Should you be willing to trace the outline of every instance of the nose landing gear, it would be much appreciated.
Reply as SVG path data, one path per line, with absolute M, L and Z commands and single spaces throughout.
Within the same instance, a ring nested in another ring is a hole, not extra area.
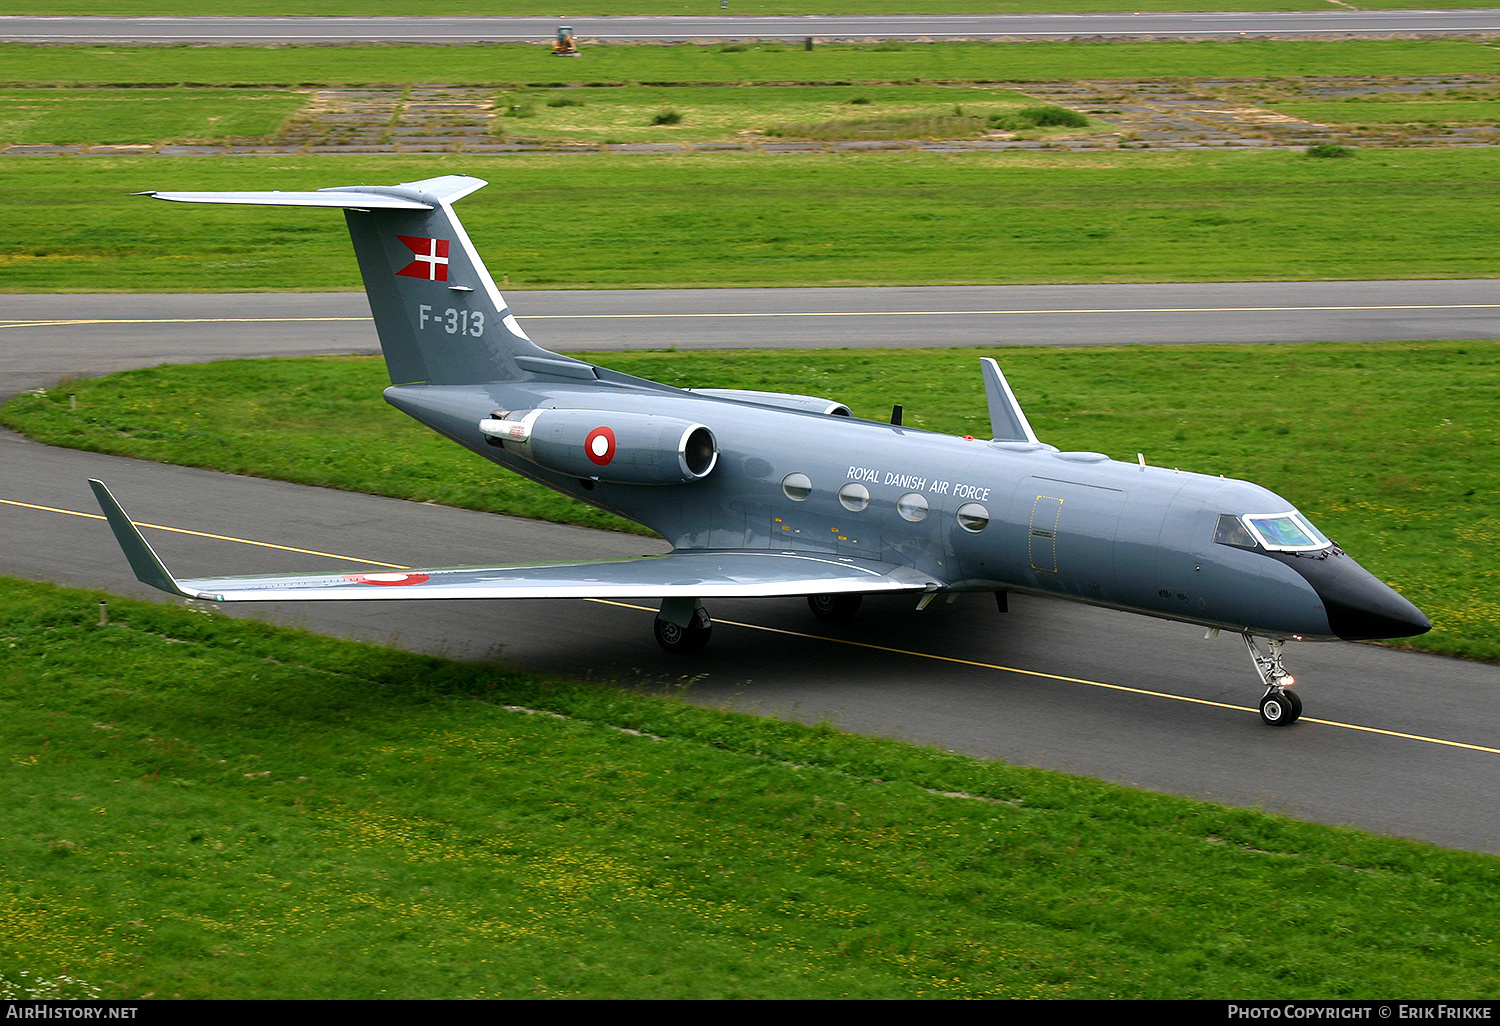
M 1266 689 L 1258 704 L 1261 717 L 1266 724 L 1276 726 L 1289 725 L 1297 720 L 1302 712 L 1302 700 L 1291 688 L 1296 680 L 1283 668 L 1282 655 L 1285 639 L 1266 638 L 1266 650 L 1262 651 L 1250 634 L 1243 634 L 1243 638 L 1256 669 Z

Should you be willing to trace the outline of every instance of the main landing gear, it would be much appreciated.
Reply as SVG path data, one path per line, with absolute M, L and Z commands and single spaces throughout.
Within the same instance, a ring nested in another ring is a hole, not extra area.
M 667 598 L 663 600 L 660 612 L 654 622 L 654 633 L 658 645 L 667 652 L 693 653 L 703 649 L 709 641 L 712 633 L 712 621 L 701 603 L 696 599 Z
M 852 594 L 820 594 L 807 596 L 807 603 L 814 616 L 820 619 L 832 620 L 845 619 L 853 616 L 861 606 L 863 596 L 857 593 Z
M 692 653 L 703 649 L 709 642 L 712 631 L 712 620 L 698 599 L 669 598 L 663 600 L 661 608 L 654 622 L 654 634 L 659 647 L 668 652 Z M 861 606 L 863 596 L 859 594 L 820 594 L 807 596 L 807 601 L 812 614 L 820 619 L 837 620 L 852 617 Z
M 1266 724 L 1276 726 L 1290 725 L 1300 717 L 1303 708 L 1301 698 L 1291 689 L 1296 680 L 1283 668 L 1282 655 L 1285 639 L 1266 639 L 1266 650 L 1262 651 L 1250 634 L 1243 634 L 1243 638 L 1256 669 L 1266 689 L 1259 702 L 1260 717 Z

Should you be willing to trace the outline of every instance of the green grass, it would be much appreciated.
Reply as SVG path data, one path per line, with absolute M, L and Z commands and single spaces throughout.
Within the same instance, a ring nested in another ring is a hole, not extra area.
M 1403 40 L 1184 42 L 1067 42 L 832 45 L 805 51 L 799 46 L 767 43 L 745 50 L 700 45 L 591 47 L 577 60 L 557 60 L 543 47 L 515 44 L 438 47 L 421 46 L 281 47 L 65 47 L 0 44 L 0 84 L 269 85 L 403 83 L 502 84 L 674 83 L 681 84 L 793 83 L 816 84 L 914 82 L 1015 82 L 1086 78 L 1222 77 L 1489 74 L 1500 72 L 1500 51 L 1476 39 Z
M 260 137 L 273 133 L 285 118 L 306 105 L 305 94 L 244 89 L 56 89 L 0 89 L 0 144 L 154 144 L 162 141 L 201 142 Z
M 1375 103 L 1350 101 L 1294 103 L 1277 103 L 1273 109 L 1277 112 L 1306 121 L 1325 124 L 1378 125 L 1398 124 L 1459 125 L 1500 123 L 1500 100 L 1479 101 L 1420 101 Z
M 0 994 L 82 998 L 1023 998 L 1495 998 L 1500 977 L 1492 911 L 1500 860 L 839 733 L 711 710 L 625 688 L 550 682 L 188 610 L 110 598 L 108 625 L 98 625 L 98 594 L 11 580 L 0 582 L 0 800 L 8 811 L 0 845 Z
M 1309 0 L 990 0 L 982 5 L 986 13 L 1075 13 L 1229 11 L 1287 11 L 1314 9 Z M 0 4 L 0 14 L 119 16 L 234 16 L 247 14 L 244 9 L 220 0 L 193 4 L 180 0 L 50 0 L 45 5 L 35 0 L 6 0 Z M 793 15 L 972 14 L 980 5 L 971 0 L 769 0 L 765 3 L 735 0 L 727 12 L 732 15 Z M 714 0 L 697 0 L 690 6 L 677 0 L 600 0 L 569 8 L 569 15 L 559 17 L 557 5 L 539 0 L 506 3 L 502 14 L 509 16 L 556 17 L 559 25 L 581 17 L 648 15 L 711 16 L 726 13 Z M 249 13 L 261 16 L 370 16 L 370 5 L 352 0 L 276 0 Z M 1468 7 L 1473 0 L 1360 0 L 1360 9 L 1433 9 Z M 480 0 L 456 0 L 443 7 L 444 16 L 496 16 L 497 6 Z
M 463 203 L 460 212 L 493 274 L 519 288 L 703 285 L 909 284 L 1500 277 L 1500 224 L 1473 214 L 1500 203 L 1500 150 L 1368 151 L 1343 161 L 1309 161 L 1301 152 L 1158 152 L 943 154 L 744 154 L 481 157 L 74 157 L 0 161 L 0 184 L 11 203 L 0 233 L 0 290 L 16 292 L 346 290 L 360 287 L 342 223 L 326 211 L 181 206 L 129 195 L 149 189 L 303 189 L 363 182 L 393 183 L 448 173 L 472 173 L 494 183 Z M 567 232 L 556 231 L 558 212 L 567 212 Z
M 1094 449 L 1128 461 L 1143 451 L 1152 464 L 1253 480 L 1290 499 L 1359 560 L 1429 614 L 1435 629 L 1412 644 L 1431 651 L 1500 661 L 1500 494 L 1500 345 L 1486 342 L 1427 343 L 1005 349 L 1001 361 L 1041 438 L 1065 449 Z M 624 523 L 506 474 L 410 421 L 380 401 L 384 365 L 374 357 L 243 361 L 134 371 L 15 398 L 0 411 L 3 424 L 53 444 L 592 526 L 623 527 Z M 675 385 L 797 391 L 830 396 L 877 420 L 900 401 L 912 426 L 954 434 L 987 434 L 987 415 L 973 351 L 600 353 L 595 359 L 606 366 Z

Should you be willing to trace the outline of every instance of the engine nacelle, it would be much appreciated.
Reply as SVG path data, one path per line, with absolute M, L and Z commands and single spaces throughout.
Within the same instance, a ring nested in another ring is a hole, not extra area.
M 718 452 L 715 438 L 707 426 L 674 418 L 635 413 L 569 409 L 541 409 L 520 414 L 501 411 L 478 425 L 489 440 L 541 467 L 574 477 L 633 484 L 684 484 L 705 477 L 716 465 Z
M 797 394 L 751 390 L 710 388 L 693 388 L 686 390 L 695 394 L 741 401 L 774 408 L 789 409 L 826 415 L 850 417 L 853 413 L 846 405 L 826 398 Z

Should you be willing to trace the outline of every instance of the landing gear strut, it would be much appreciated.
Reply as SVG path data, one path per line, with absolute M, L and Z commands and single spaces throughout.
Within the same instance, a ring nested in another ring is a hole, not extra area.
M 654 622 L 654 632 L 657 643 L 664 650 L 670 652 L 692 653 L 703 649 L 711 639 L 712 621 L 703 606 L 695 599 L 664 599 L 660 612 Z
M 1266 639 L 1266 650 L 1262 651 L 1250 634 L 1243 634 L 1243 638 L 1256 669 L 1266 689 L 1258 704 L 1261 717 L 1266 724 L 1276 726 L 1290 725 L 1300 717 L 1303 708 L 1301 699 L 1291 688 L 1296 680 L 1283 668 L 1282 655 L 1285 639 Z

